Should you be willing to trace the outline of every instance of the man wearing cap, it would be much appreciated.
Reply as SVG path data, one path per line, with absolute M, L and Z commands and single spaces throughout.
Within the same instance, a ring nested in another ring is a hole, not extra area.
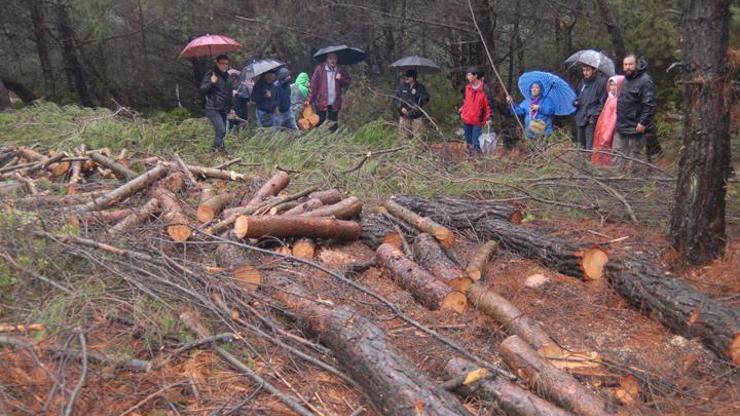
M 396 90 L 394 100 L 394 105 L 400 115 L 399 124 L 399 134 L 402 139 L 408 139 L 413 135 L 414 138 L 420 138 L 423 131 L 424 112 L 420 109 L 429 102 L 429 96 L 426 89 L 422 84 L 417 82 L 417 70 L 407 70 L 404 75 L 403 81 Z
M 294 115 L 291 109 L 291 85 L 292 77 L 289 69 L 282 67 L 277 71 L 277 79 L 274 84 L 273 93 L 273 109 L 274 107 L 272 127 L 274 132 L 281 128 L 297 131 L 298 129 Z
M 579 83 L 577 89 L 578 96 L 573 104 L 577 108 L 575 116 L 576 122 L 578 127 L 577 132 L 577 142 L 579 146 L 584 149 L 591 150 L 593 145 L 593 140 L 596 124 L 607 97 L 606 78 L 598 73 L 597 69 L 591 66 L 583 64 L 582 69 L 583 78 Z

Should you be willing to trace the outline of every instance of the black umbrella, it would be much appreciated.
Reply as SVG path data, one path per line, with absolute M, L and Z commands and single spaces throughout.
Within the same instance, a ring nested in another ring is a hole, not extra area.
M 273 59 L 260 59 L 256 60 L 245 66 L 241 72 L 241 78 L 245 79 L 248 78 L 254 78 L 265 73 L 269 72 L 281 67 L 285 66 L 286 64 L 280 61 Z
M 333 45 L 320 49 L 314 53 L 313 57 L 315 58 L 317 62 L 325 62 L 326 57 L 329 53 L 333 53 L 337 55 L 339 63 L 343 65 L 354 65 L 366 59 L 367 55 L 363 50 L 345 45 Z
M 441 71 L 440 67 L 430 59 L 423 57 L 414 55 L 401 58 L 390 65 L 390 68 L 396 69 L 401 71 L 410 70 L 415 70 L 419 73 L 435 73 Z

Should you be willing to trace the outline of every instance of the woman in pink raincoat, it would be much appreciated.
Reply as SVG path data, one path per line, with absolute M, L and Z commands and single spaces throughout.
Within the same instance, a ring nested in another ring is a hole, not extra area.
M 616 130 L 617 102 L 621 88 L 625 78 L 621 75 L 616 75 L 608 79 L 607 86 L 608 96 L 596 124 L 593 145 L 592 163 L 595 165 L 608 166 L 612 166 L 612 154 L 611 156 L 613 137 Z

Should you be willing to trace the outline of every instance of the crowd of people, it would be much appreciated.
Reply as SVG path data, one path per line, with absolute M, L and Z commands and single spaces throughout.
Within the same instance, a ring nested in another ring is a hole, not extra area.
M 224 55 L 217 56 L 215 68 L 204 77 L 199 89 L 205 96 L 205 114 L 215 128 L 214 149 L 224 149 L 224 135 L 229 125 L 238 126 L 248 121 L 247 104 L 251 100 L 255 105 L 255 123 L 258 127 L 294 131 L 314 127 L 330 121 L 330 131 L 336 131 L 342 106 L 342 93 L 351 83 L 350 75 L 340 63 L 336 54 L 329 53 L 324 61 L 317 64 L 311 76 L 301 72 L 294 80 L 289 69 L 283 66 L 255 77 L 234 82 L 229 75 L 230 59 Z M 582 77 L 573 93 L 575 100 L 567 105 L 573 108 L 576 145 L 591 153 L 591 161 L 598 165 L 617 165 L 625 171 L 633 171 L 645 148 L 645 136 L 653 127 L 653 118 L 656 108 L 656 92 L 645 61 L 630 53 L 622 62 L 623 75 L 615 75 L 608 78 L 593 66 L 581 64 Z M 545 85 L 539 80 L 532 81 L 522 92 L 524 99 L 517 104 L 509 94 L 495 94 L 485 80 L 485 73 L 475 66 L 467 69 L 462 104 L 458 110 L 468 151 L 472 155 L 482 152 L 480 141 L 484 127 L 490 128 L 494 114 L 503 119 L 516 117 L 522 134 L 530 144 L 544 143 L 553 132 L 553 118 L 564 113 L 556 111 L 556 103 L 551 93 L 552 85 Z M 419 82 L 417 70 L 406 70 L 392 100 L 399 117 L 399 133 L 403 139 L 423 137 L 425 122 L 429 117 L 424 108 L 431 98 L 424 85 Z M 510 137 L 505 143 L 508 148 L 513 142 Z M 317 120 L 308 120 L 313 114 Z

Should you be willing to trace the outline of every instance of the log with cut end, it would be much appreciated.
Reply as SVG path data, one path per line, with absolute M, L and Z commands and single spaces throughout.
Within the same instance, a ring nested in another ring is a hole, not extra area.
M 284 212 L 296 207 L 302 203 L 298 201 L 287 201 L 274 206 L 269 209 L 268 214 L 271 215 L 278 215 Z
M 417 236 L 412 245 L 414 259 L 436 277 L 441 280 L 454 289 L 465 293 L 465 291 L 472 283 L 466 272 L 458 267 L 454 262 L 452 262 L 439 245 L 435 238 L 426 233 L 422 233 Z
M 343 199 L 342 194 L 336 189 L 328 189 L 330 190 L 317 191 L 310 193 L 308 196 L 309 199 L 317 199 L 321 201 L 325 205 L 329 205 L 337 203 Z
M 413 237 L 409 229 L 402 228 L 392 221 L 390 216 L 386 214 L 376 214 L 378 215 L 363 216 L 361 222 L 362 230 L 362 234 L 361 238 L 364 243 L 373 249 L 377 249 L 382 244 L 387 243 L 397 248 L 402 249 L 404 245 L 404 240 L 411 240 Z
M 428 199 L 407 195 L 396 195 L 392 200 L 422 216 L 430 217 L 443 224 L 458 228 L 459 222 L 472 219 L 493 218 L 520 224 L 523 218 L 522 211 L 513 205 L 490 200 L 466 200 L 447 198 Z
M 311 210 L 316 209 L 322 206 L 323 204 L 321 200 L 317 198 L 311 198 L 306 201 L 301 203 L 295 207 L 292 208 L 286 211 L 281 214 L 286 216 L 299 215 Z
M 205 179 L 209 178 L 214 179 L 219 179 L 233 181 L 246 181 L 249 177 L 231 170 L 226 170 L 207 167 L 192 165 L 187 165 L 188 170 L 194 175 Z M 153 162 L 162 164 L 174 170 L 179 168 L 178 164 L 174 162 L 160 162 L 155 158 Z
M 131 180 L 137 176 L 138 174 L 125 166 L 109 158 L 98 152 L 92 152 L 88 155 L 93 161 L 99 165 L 108 169 L 114 173 L 117 178 L 124 180 Z
M 168 172 L 168 168 L 162 165 L 159 165 L 144 173 L 116 189 L 86 204 L 83 209 L 90 211 L 103 209 L 117 203 L 146 188 L 158 180 L 164 177 Z
M 399 249 L 389 244 L 383 244 L 376 250 L 379 263 L 386 268 L 394 280 L 404 289 L 410 292 L 417 301 L 428 308 L 434 310 L 450 310 L 461 314 L 467 310 L 467 301 L 464 294 L 451 288 L 436 278 L 420 266 L 405 257 Z
M 233 193 L 224 193 L 213 197 L 202 203 L 198 206 L 197 213 L 197 217 L 200 222 L 205 223 L 212 221 L 224 208 L 234 200 L 236 195 Z
M 315 242 L 311 239 L 304 238 L 298 240 L 293 244 L 292 251 L 292 255 L 295 257 L 307 259 L 312 259 L 314 256 L 316 247 Z
M 257 207 L 253 208 L 253 213 L 257 215 L 263 215 L 269 212 L 271 208 L 282 204 L 288 202 L 297 200 L 304 197 L 318 189 L 316 186 L 313 186 L 296 193 L 292 194 L 288 194 L 277 197 L 270 197 L 261 202 Z M 241 207 L 239 208 L 243 209 L 246 207 Z
M 249 252 L 232 244 L 224 243 L 218 245 L 215 254 L 219 266 L 226 268 L 238 286 L 244 290 L 251 292 L 257 289 L 260 285 L 262 281 L 262 276 L 260 270 L 255 266 L 256 260 Z
M 167 234 L 175 241 L 182 242 L 188 240 L 192 234 L 192 230 L 188 224 L 188 220 L 183 211 L 177 198 L 174 193 L 162 186 L 157 186 L 152 191 L 151 196 L 159 200 L 162 212 L 161 219 L 167 224 L 166 229 Z
M 446 247 L 451 247 L 454 243 L 455 238 L 454 234 L 450 229 L 439 224 L 427 217 L 423 217 L 404 207 L 392 201 L 386 201 L 382 204 L 388 211 L 392 215 L 412 225 L 422 231 L 432 235 Z
M 453 390 L 464 397 L 474 397 L 497 404 L 506 415 L 523 416 L 572 416 L 573 414 L 535 395 L 516 384 L 501 377 L 487 378 L 472 383 L 462 384 Z M 445 371 L 448 377 L 452 378 L 468 374 L 478 369 L 472 362 L 459 358 L 453 358 L 446 363 Z
M 578 415 L 587 416 L 604 416 L 617 414 L 615 407 L 583 386 L 572 376 L 566 372 L 555 367 L 542 358 L 529 344 L 514 334 L 502 342 L 499 349 L 503 359 L 516 373 L 528 383 L 533 391 Z
M 51 173 L 53 177 L 59 177 L 65 175 L 69 170 L 71 166 L 71 162 L 67 161 L 61 161 L 54 163 L 57 160 L 62 158 L 66 156 L 65 154 L 53 151 L 49 151 L 49 158 L 47 158 L 43 164 L 44 167 L 48 169 Z
M 332 307 L 318 301 L 288 277 L 271 275 L 269 280 L 272 297 L 279 300 L 290 313 L 306 324 L 309 331 L 320 339 L 321 343 L 332 350 L 333 355 L 346 371 L 349 376 L 356 381 L 364 393 L 378 410 L 380 414 L 408 416 L 427 415 L 431 416 L 452 415 L 458 416 L 468 414 L 458 401 L 449 393 L 438 388 L 407 359 L 404 354 L 388 342 L 382 330 L 355 310 L 347 306 Z
M 324 205 L 316 209 L 310 210 L 299 215 L 301 216 L 308 217 L 333 217 L 339 219 L 351 219 L 357 217 L 362 210 L 362 204 L 358 198 L 354 197 L 349 197 L 331 205 Z
M 81 176 L 82 170 L 82 161 L 73 161 L 71 165 L 71 172 L 70 177 L 68 183 L 67 191 L 67 195 L 73 195 L 77 194 L 77 186 L 82 180 Z
M 129 215 L 113 226 L 108 232 L 112 235 L 119 235 L 146 221 L 157 212 L 159 211 L 160 203 L 158 199 L 152 198 L 140 208 Z
M 474 255 L 470 261 L 466 269 L 467 275 L 474 281 L 479 281 L 485 273 L 485 269 L 491 257 L 497 249 L 498 245 L 497 241 L 490 240 L 480 247 L 478 251 Z
M 361 232 L 360 225 L 356 222 L 325 218 L 273 216 L 239 216 L 234 223 L 234 234 L 240 238 L 258 238 L 266 236 L 281 237 L 300 237 L 333 239 L 347 241 L 353 241 L 359 239 Z
M 200 202 L 202 203 L 206 201 L 215 196 L 216 196 L 216 192 L 214 188 L 209 184 L 205 183 L 201 183 L 201 190 L 199 198 L 200 198 Z
M 290 179 L 287 173 L 282 171 L 278 171 L 266 182 L 258 190 L 247 203 L 242 205 L 246 208 L 256 209 L 259 205 L 263 201 L 268 197 L 276 195 L 289 185 Z

